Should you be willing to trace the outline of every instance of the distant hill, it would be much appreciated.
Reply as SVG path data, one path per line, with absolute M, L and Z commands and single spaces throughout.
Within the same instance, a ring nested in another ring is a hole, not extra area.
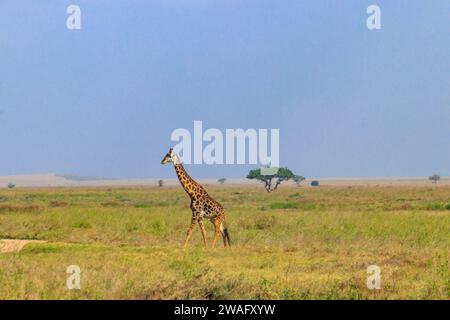
M 68 175 L 62 174 L 55 174 L 55 176 L 64 178 L 65 179 L 75 181 L 90 181 L 109 180 L 117 180 L 115 179 L 110 179 L 101 177 L 87 176 Z

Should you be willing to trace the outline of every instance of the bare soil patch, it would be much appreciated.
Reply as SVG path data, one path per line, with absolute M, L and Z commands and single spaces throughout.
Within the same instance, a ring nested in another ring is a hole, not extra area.
M 0 239 L 0 253 L 14 252 L 18 252 L 22 250 L 24 246 L 30 243 L 44 243 L 47 241 L 39 240 L 31 240 L 11 239 Z

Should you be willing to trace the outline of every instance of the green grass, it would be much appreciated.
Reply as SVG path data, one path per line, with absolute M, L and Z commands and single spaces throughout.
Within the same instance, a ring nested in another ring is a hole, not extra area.
M 20 252 L 0 254 L 0 299 L 166 299 L 170 298 L 207 299 L 450 299 L 449 257 L 450 239 L 450 187 L 421 188 L 405 187 L 323 187 L 317 188 L 282 188 L 270 194 L 259 188 L 213 188 L 208 191 L 226 208 L 228 224 L 233 245 L 232 249 L 202 249 L 201 233 L 197 228 L 187 250 L 181 248 L 190 220 L 189 199 L 180 188 L 76 189 L 17 189 L 0 191 L 0 238 L 48 240 L 46 244 L 29 244 Z M 371 291 L 366 288 L 367 266 L 377 264 L 382 271 L 382 290 Z M 81 290 L 66 290 L 66 267 L 74 264 L 81 266 Z M 212 237 L 212 226 L 207 222 L 208 235 Z

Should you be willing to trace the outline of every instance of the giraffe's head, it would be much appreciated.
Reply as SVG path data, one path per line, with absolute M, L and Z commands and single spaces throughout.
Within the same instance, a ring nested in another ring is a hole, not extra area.
M 161 164 L 166 164 L 172 162 L 175 164 L 178 164 L 179 162 L 178 156 L 177 155 L 173 150 L 171 147 L 168 153 L 167 153 L 163 159 L 162 158 Z

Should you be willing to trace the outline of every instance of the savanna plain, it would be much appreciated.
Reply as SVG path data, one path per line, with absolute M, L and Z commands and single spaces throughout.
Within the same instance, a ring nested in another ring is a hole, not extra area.
M 180 187 L 0 189 L 0 239 L 41 240 L 45 242 L 32 242 L 16 250 L 8 250 L 8 242 L 0 241 L 0 299 L 450 299 L 450 186 L 327 186 L 312 188 L 285 186 L 269 194 L 261 187 L 218 186 L 207 188 L 209 193 L 225 206 L 232 248 L 224 248 L 220 240 L 216 249 L 203 248 L 200 230 L 196 228 L 190 243 L 185 250 L 182 246 L 190 220 L 189 198 Z M 66 268 L 75 264 L 81 269 L 81 290 L 68 290 Z M 366 284 L 369 265 L 378 265 L 381 271 L 381 289 L 369 290 Z M 205 222 L 210 242 L 212 237 L 212 224 Z

